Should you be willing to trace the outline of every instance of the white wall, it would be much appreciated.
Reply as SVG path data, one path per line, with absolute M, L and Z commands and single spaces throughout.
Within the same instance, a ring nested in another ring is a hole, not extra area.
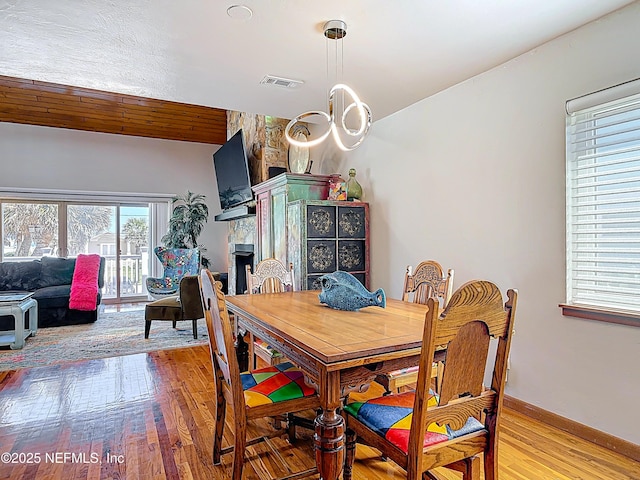
M 557 305 L 565 300 L 565 100 L 640 76 L 640 34 L 640 3 L 631 6 L 555 40 L 520 57 L 375 123 L 366 143 L 346 157 L 338 170 L 344 174 L 354 166 L 371 207 L 372 247 L 372 288 L 384 287 L 392 297 L 399 297 L 405 265 L 436 258 L 445 268 L 455 268 L 455 287 L 476 277 L 496 282 L 502 289 L 519 288 L 519 298 L 507 394 L 621 438 L 640 444 L 636 407 L 640 398 L 640 328 L 563 317 Z
M 6 123 L 0 123 L 0 191 L 3 187 L 97 191 L 183 194 L 188 190 L 206 195 L 210 213 L 210 219 L 200 239 L 207 248 L 207 255 L 212 262 L 212 269 L 227 271 L 227 222 L 213 222 L 213 216 L 220 212 L 217 188 L 211 155 L 219 146 L 204 144 L 156 139 Z

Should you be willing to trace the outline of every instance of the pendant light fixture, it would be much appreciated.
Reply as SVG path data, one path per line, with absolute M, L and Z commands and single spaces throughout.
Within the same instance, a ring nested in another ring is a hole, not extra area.
M 343 65 L 343 49 L 342 42 L 346 34 L 347 24 L 342 20 L 331 20 L 326 23 L 323 29 L 327 44 L 327 79 L 330 75 L 329 69 L 330 48 L 329 44 L 333 42 L 334 50 L 336 83 L 330 89 L 328 93 L 328 112 L 316 110 L 303 113 L 292 119 L 288 124 L 285 130 L 285 136 L 290 144 L 300 147 L 311 147 L 319 144 L 331 135 L 339 148 L 344 151 L 351 151 L 358 147 L 364 140 L 370 129 L 372 118 L 371 110 L 366 104 L 362 102 L 354 90 L 345 84 L 340 82 L 338 77 L 342 75 Z M 315 139 L 304 141 L 296 140 L 292 134 L 297 124 L 307 118 L 317 115 L 326 121 L 327 127 L 325 132 Z M 347 121 L 355 119 L 358 126 L 354 128 L 347 125 Z M 346 143 L 343 139 L 343 135 L 351 137 L 351 141 Z M 350 101 L 347 106 L 347 97 Z

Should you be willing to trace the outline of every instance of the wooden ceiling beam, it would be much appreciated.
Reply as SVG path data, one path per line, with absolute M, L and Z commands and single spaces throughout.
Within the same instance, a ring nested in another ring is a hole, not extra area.
M 97 132 L 223 145 L 227 139 L 227 111 L 222 109 L 135 96 L 12 77 L 0 76 L 0 122 L 18 123 Z

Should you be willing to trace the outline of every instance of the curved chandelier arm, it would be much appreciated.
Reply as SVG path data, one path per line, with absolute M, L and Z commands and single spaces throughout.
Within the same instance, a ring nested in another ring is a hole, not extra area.
M 309 148 L 317 145 L 324 141 L 328 137 L 331 132 L 331 124 L 333 124 L 333 120 L 326 112 L 320 111 L 310 111 L 301 114 L 291 120 L 287 125 L 285 129 L 285 137 L 290 144 L 300 147 L 305 147 Z M 291 135 L 296 124 L 306 118 L 315 115 L 322 116 L 328 124 L 327 130 L 319 137 L 313 140 L 304 142 L 294 139 Z
M 346 152 L 351 151 L 355 149 L 360 146 L 365 139 L 368 132 L 368 126 L 362 136 L 353 144 L 348 146 L 343 143 L 338 131 L 338 128 L 335 123 L 331 123 L 331 131 L 333 135 L 334 140 L 339 149 Z
M 355 91 L 345 84 L 337 84 L 332 87 L 329 96 L 329 113 L 321 111 L 311 111 L 303 113 L 299 115 L 290 121 L 285 129 L 285 137 L 290 144 L 301 147 L 312 147 L 317 145 L 324 141 L 331 133 L 338 147 L 341 151 L 350 151 L 356 148 L 363 142 L 369 131 L 372 121 L 372 116 L 370 108 L 360 100 Z M 324 118 L 328 125 L 327 130 L 317 138 L 306 142 L 302 142 L 293 138 L 291 134 L 296 124 L 306 118 L 315 115 L 320 116 Z M 354 100 L 349 106 L 345 108 L 340 118 L 340 125 L 337 125 L 334 109 L 334 100 L 336 93 L 342 90 Z M 352 129 L 347 127 L 346 122 L 347 114 L 356 107 L 360 123 L 359 129 Z M 345 145 L 340 136 L 338 126 L 342 129 L 349 135 L 353 137 L 360 137 L 353 145 Z
M 353 102 L 346 108 L 345 108 L 341 117 L 341 126 L 349 135 L 353 136 L 366 135 L 365 131 L 368 130 L 371 123 L 371 112 L 368 106 L 361 101 L 358 96 L 352 88 L 345 84 L 337 84 L 332 87 L 329 96 L 329 111 L 332 121 L 334 121 L 334 98 L 337 91 L 342 90 L 345 92 L 352 98 Z M 346 118 L 349 112 L 353 108 L 357 108 L 360 119 L 360 126 L 357 130 L 349 129 L 346 125 Z
M 372 114 L 370 108 L 367 104 L 363 103 L 362 104 L 363 109 L 359 109 L 360 119 L 361 125 L 359 130 L 355 130 L 349 129 L 346 125 L 346 118 L 349 112 L 353 108 L 357 108 L 356 103 L 351 103 L 344 111 L 341 119 L 342 127 L 348 135 L 355 136 L 361 135 L 366 136 L 371 125 L 372 121 Z

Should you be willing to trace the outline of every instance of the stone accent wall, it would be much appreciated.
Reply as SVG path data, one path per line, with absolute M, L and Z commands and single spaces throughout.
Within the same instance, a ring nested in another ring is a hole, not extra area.
M 229 138 L 242 127 L 244 133 L 252 186 L 268 179 L 268 168 L 273 166 L 287 168 L 288 145 L 284 133 L 288 120 L 279 118 L 242 112 L 229 111 L 227 117 L 227 137 Z M 237 277 L 235 256 L 231 253 L 235 244 L 249 244 L 256 245 L 257 239 L 256 217 L 248 217 L 229 222 L 228 249 L 228 294 L 243 293 L 234 291 Z
M 243 129 L 249 162 L 252 185 L 260 183 L 268 179 L 268 167 L 287 167 L 288 143 L 283 133 L 289 120 L 274 117 L 230 111 L 228 112 L 227 133 L 229 138 L 241 128 Z

